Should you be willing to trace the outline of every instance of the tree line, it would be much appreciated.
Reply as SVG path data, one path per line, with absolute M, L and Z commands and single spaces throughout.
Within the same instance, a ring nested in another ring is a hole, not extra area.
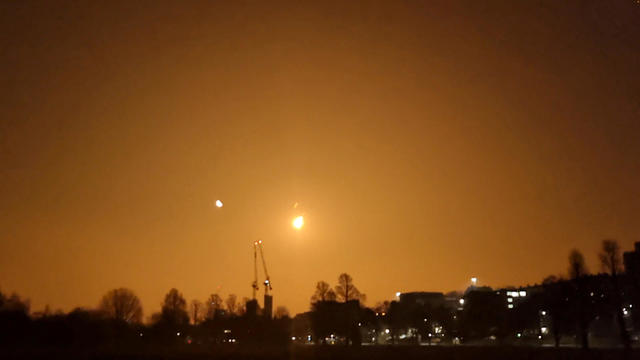
M 586 348 L 590 346 L 593 339 L 606 338 L 628 349 L 640 329 L 640 273 L 624 270 L 619 245 L 614 240 L 604 240 L 599 253 L 601 272 L 590 274 L 581 251 L 573 250 L 569 253 L 567 274 L 547 276 L 539 285 L 496 289 L 472 285 L 463 292 L 439 293 L 418 293 L 413 299 L 407 293 L 392 301 L 382 301 L 371 307 L 365 306 L 366 296 L 355 285 L 352 277 L 345 273 L 339 275 L 335 287 L 324 281 L 318 281 L 310 300 L 310 311 L 291 318 L 286 308 L 278 306 L 273 319 L 261 315 L 256 301 L 231 295 L 225 299 L 213 293 L 205 301 L 195 300 L 188 302 L 178 289 L 170 289 L 164 297 L 160 311 L 149 316 L 150 321 L 143 323 L 143 311 L 141 301 L 132 290 L 125 288 L 112 289 L 103 296 L 95 309 L 77 308 L 67 313 L 50 311 L 48 307 L 43 311 L 31 313 L 29 303 L 16 294 L 6 295 L 0 292 L 0 346 L 62 346 L 85 347 L 108 346 L 183 346 L 284 345 L 292 342 L 303 343 L 359 345 L 363 343 L 378 344 L 426 343 L 433 344 L 536 344 L 549 343 L 558 346 L 569 343 Z
M 613 240 L 604 240 L 598 255 L 601 271 L 591 275 L 580 250 L 573 249 L 568 256 L 568 269 L 566 275 L 549 275 L 538 285 L 516 288 L 494 289 L 472 285 L 463 293 L 427 294 L 431 299 L 416 301 L 398 299 L 379 303 L 370 309 L 361 305 L 361 294 L 352 284 L 352 278 L 346 274 L 340 275 L 339 284 L 334 290 L 324 281 L 318 282 L 311 300 L 311 312 L 300 316 L 303 325 L 293 331 L 299 335 L 311 331 L 318 343 L 338 341 L 347 344 L 359 344 L 364 341 L 378 344 L 419 343 L 517 344 L 538 345 L 549 343 L 556 346 L 566 344 L 589 348 L 592 338 L 608 346 L 631 347 L 632 332 L 637 341 L 640 330 L 640 266 L 636 265 L 635 270 L 625 273 L 619 244 Z

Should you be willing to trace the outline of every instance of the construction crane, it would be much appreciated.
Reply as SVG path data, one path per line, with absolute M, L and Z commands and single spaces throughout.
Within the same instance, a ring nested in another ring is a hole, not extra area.
M 258 240 L 258 245 L 262 262 L 265 275 L 265 279 L 264 283 L 265 289 L 265 295 L 269 295 L 269 291 L 273 289 L 272 288 L 269 275 L 268 273 L 263 250 L 262 244 L 262 240 Z
M 252 300 L 256 300 L 256 292 L 259 290 L 258 281 L 257 258 L 257 248 L 258 242 L 254 242 L 254 280 L 252 284 L 253 292 Z
M 264 287 L 265 291 L 264 296 L 264 316 L 271 319 L 272 309 L 272 296 L 269 294 L 272 288 L 264 256 L 264 252 L 262 244 L 262 240 L 257 240 L 259 241 L 254 242 L 254 280 L 252 284 L 253 292 L 253 300 L 256 300 L 256 294 L 259 289 L 258 282 L 258 277 L 257 252 L 260 251 L 260 256 L 263 266 L 265 276 Z

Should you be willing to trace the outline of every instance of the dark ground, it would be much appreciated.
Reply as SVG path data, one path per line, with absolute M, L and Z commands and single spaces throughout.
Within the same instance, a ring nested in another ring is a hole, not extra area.
M 286 349 L 255 349 L 237 348 L 199 349 L 134 351 L 128 352 L 104 350 L 77 350 L 69 351 L 63 350 L 47 351 L 41 350 L 37 351 L 27 350 L 5 352 L 0 355 L 0 359 L 93 359 L 98 360 L 117 359 L 170 360 L 245 359 L 299 359 L 303 360 L 308 359 L 413 359 L 456 360 L 479 359 L 529 359 L 534 360 L 541 359 L 550 360 L 573 359 L 640 359 L 640 353 L 637 348 L 633 353 L 626 354 L 620 349 L 600 349 L 584 350 L 572 348 L 494 347 L 475 347 L 471 346 L 443 347 L 385 346 L 350 348 L 334 346 L 297 346 Z

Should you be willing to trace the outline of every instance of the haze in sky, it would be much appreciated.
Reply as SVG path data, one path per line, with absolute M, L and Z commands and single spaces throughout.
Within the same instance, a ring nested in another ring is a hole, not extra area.
M 176 286 L 189 299 L 204 299 L 212 293 L 250 297 L 253 278 L 253 242 L 262 238 L 276 305 L 286 305 L 292 313 L 306 311 L 317 280 L 336 284 L 339 273 L 348 272 L 371 306 L 402 291 L 446 291 L 465 288 L 474 275 L 480 284 L 496 286 L 534 284 L 550 274 L 566 273 L 568 252 L 575 247 L 584 251 L 591 271 L 598 272 L 597 253 L 602 238 L 616 238 L 626 251 L 640 238 L 640 7 L 634 0 L 611 1 L 469 1 L 307 2 L 215 1 L 1 2 L 0 12 L 0 289 L 30 297 L 33 309 L 94 307 L 105 292 L 120 285 L 133 289 L 143 301 L 146 316 L 159 309 L 164 293 Z M 304 227 L 292 228 L 293 219 L 304 215 Z

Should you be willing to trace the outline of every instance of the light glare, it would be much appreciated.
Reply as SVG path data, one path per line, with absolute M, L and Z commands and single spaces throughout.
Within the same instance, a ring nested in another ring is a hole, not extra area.
M 293 227 L 297 229 L 301 229 L 303 227 L 304 223 L 304 218 L 303 216 L 299 216 L 295 218 L 292 223 Z

